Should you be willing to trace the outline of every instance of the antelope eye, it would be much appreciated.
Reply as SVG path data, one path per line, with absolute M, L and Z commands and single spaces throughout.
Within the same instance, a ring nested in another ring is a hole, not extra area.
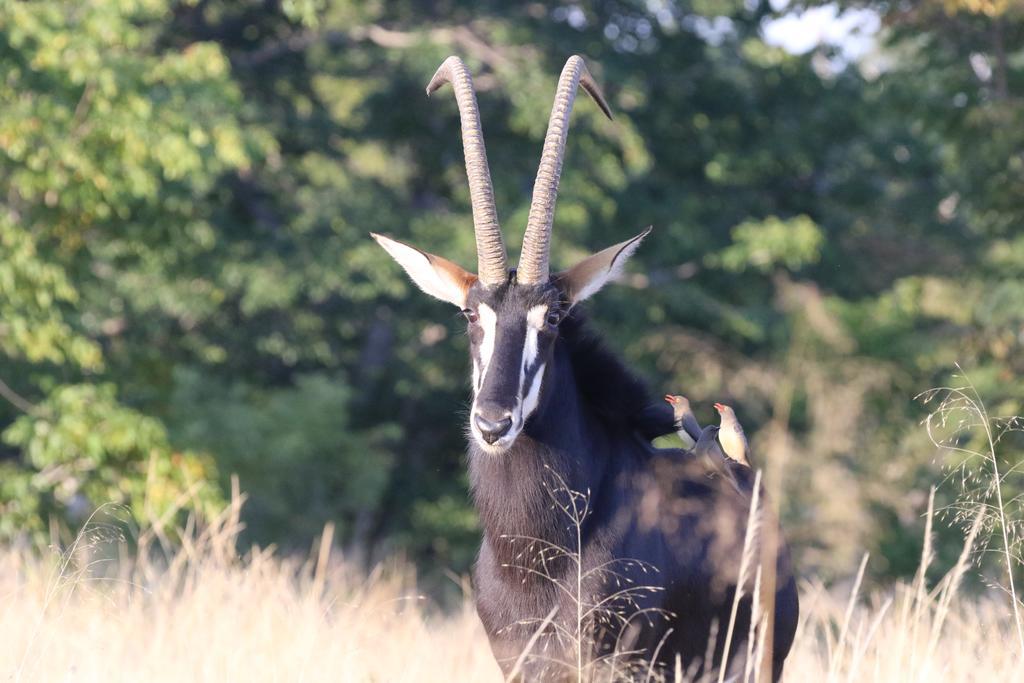
M 547 324 L 551 326 L 557 326 L 561 320 L 561 315 L 557 312 L 551 312 L 547 314 L 546 320 Z
M 463 309 L 462 313 L 466 318 L 469 323 L 474 324 L 478 322 L 479 316 L 477 312 L 471 309 Z

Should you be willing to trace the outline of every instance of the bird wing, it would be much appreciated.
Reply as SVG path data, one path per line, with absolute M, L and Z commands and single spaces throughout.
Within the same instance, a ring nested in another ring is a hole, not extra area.
M 682 419 L 682 430 L 693 440 L 694 444 L 700 437 L 702 429 L 695 417 L 691 412 L 687 412 Z

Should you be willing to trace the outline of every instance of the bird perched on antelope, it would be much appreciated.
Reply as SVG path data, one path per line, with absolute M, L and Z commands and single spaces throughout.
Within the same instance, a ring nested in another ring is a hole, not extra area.
M 672 406 L 673 410 L 674 425 L 676 432 L 683 442 L 686 448 L 694 448 L 701 435 L 702 429 L 692 411 L 689 400 L 685 396 L 666 394 L 664 400 Z
M 737 492 L 741 492 L 740 483 L 727 456 L 723 453 L 723 449 L 717 439 L 721 428 L 709 425 L 701 431 L 693 449 L 694 455 L 703 460 L 711 469 L 714 474 L 721 477 L 732 485 Z
M 751 468 L 748 443 L 743 429 L 738 420 L 732 407 L 721 403 L 715 403 L 714 407 L 720 416 L 720 423 L 718 435 L 718 440 L 721 445 L 722 449 L 730 459 Z

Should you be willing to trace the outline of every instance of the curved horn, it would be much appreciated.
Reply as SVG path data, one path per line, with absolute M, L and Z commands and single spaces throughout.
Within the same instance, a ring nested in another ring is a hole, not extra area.
M 450 56 L 441 64 L 427 87 L 428 96 L 446 83 L 452 84 L 460 114 L 465 163 L 469 186 L 477 247 L 479 280 L 486 285 L 496 285 L 504 283 L 507 278 L 507 256 L 498 221 L 476 97 L 470 74 L 466 66 L 458 56 Z
M 518 281 L 527 284 L 538 284 L 547 282 L 549 275 L 549 256 L 551 231 L 570 117 L 578 86 L 582 86 L 608 118 L 612 118 L 610 110 L 600 91 L 588 71 L 582 58 L 575 55 L 570 57 L 563 69 L 558 83 L 533 192 L 533 196 L 524 237 L 517 277 Z

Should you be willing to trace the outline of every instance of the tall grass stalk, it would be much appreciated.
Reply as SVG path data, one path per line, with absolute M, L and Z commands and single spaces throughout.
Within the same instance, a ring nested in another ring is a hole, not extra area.
M 245 680 L 362 681 L 501 681 L 501 676 L 470 599 L 454 612 L 442 612 L 417 591 L 412 569 L 400 563 L 382 565 L 366 576 L 322 542 L 309 559 L 280 557 L 269 551 L 237 553 L 237 510 L 205 527 L 193 526 L 188 544 L 166 556 L 156 552 L 119 558 L 99 541 L 80 541 L 76 555 L 44 556 L 24 549 L 0 548 L 0 676 L 16 681 L 155 682 Z M 802 614 L 796 642 L 786 665 L 786 681 L 924 683 L 936 680 L 976 682 L 1017 679 L 1024 660 L 1015 647 L 999 647 L 1014 640 L 1015 627 L 1008 609 L 992 596 L 966 598 L 957 590 L 970 565 L 974 539 L 968 534 L 956 566 L 931 589 L 917 582 L 899 583 L 883 591 L 839 595 L 810 579 L 801 584 Z M 632 671 L 612 660 L 604 680 L 692 681 L 695 677 L 678 663 L 669 671 Z M 54 569 L 68 558 L 59 582 Z M 934 562 L 933 553 L 922 554 L 922 565 Z M 593 666 L 582 677 L 595 678 Z
M 1018 649 L 1024 657 L 1024 619 L 1014 574 L 1024 563 L 1019 551 L 1024 538 L 1024 514 L 1014 517 L 1004 497 L 1005 478 L 1017 471 L 1014 467 L 1004 471 L 1001 466 L 997 445 L 1007 433 L 1024 430 L 1024 421 L 1018 416 L 1003 417 L 990 415 L 976 387 L 958 364 L 960 385 L 934 388 L 917 396 L 923 402 L 937 405 L 924 420 L 928 436 L 936 448 L 952 456 L 951 474 L 960 473 L 961 494 L 952 507 L 956 518 L 975 536 L 984 532 L 996 536 L 1000 544 L 999 550 L 1005 570 L 1005 584 L 999 584 L 1006 592 L 1011 605 Z M 987 546 L 987 538 L 977 548 L 983 553 Z M 979 429 L 982 436 L 980 445 L 977 436 Z
M 753 494 L 751 498 L 740 567 L 729 620 L 727 627 L 722 661 L 719 667 L 717 683 L 724 683 L 725 677 L 729 662 L 728 654 L 730 650 L 740 603 L 743 596 L 743 586 L 745 585 L 752 562 L 756 560 L 755 551 L 757 545 L 756 541 L 759 525 L 761 474 L 760 469 L 755 475 Z M 760 580 L 755 585 L 755 594 L 752 599 L 755 604 L 759 602 Z M 752 630 L 755 630 L 753 626 L 756 622 L 752 617 Z

